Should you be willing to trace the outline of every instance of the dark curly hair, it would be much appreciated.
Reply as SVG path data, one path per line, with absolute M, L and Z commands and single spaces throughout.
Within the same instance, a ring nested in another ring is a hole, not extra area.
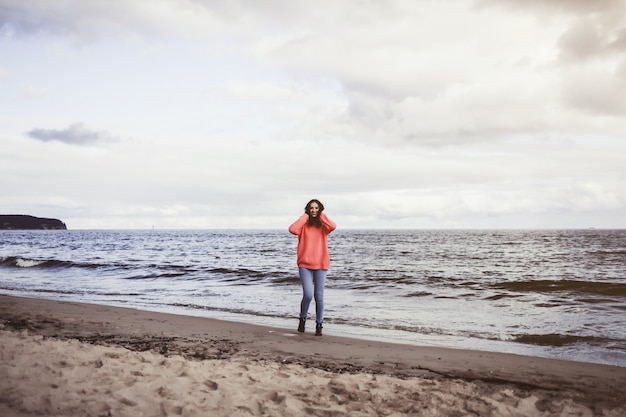
M 309 215 L 309 218 L 307 222 L 307 225 L 312 226 L 319 228 L 323 227 L 319 215 L 323 212 L 324 208 L 324 206 L 320 201 L 316 199 L 313 199 L 309 201 L 305 207 L 305 213 Z M 317 203 L 317 204 L 319 208 L 318 216 L 313 218 L 310 214 L 310 207 L 312 203 Z

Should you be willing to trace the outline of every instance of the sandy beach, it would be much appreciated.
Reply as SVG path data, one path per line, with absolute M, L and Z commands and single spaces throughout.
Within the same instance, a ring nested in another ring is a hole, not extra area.
M 292 329 L 274 328 L 188 316 L 174 315 L 97 305 L 0 296 L 0 415 L 5 416 L 290 416 L 621 416 L 626 415 L 626 368 L 487 352 L 394 344 L 326 335 L 316 338 L 311 331 L 301 334 Z

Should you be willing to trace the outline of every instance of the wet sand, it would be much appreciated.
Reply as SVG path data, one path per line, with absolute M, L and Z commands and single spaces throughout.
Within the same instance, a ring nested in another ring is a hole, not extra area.
M 310 327 L 303 335 L 292 329 L 275 328 L 189 316 L 175 315 L 89 304 L 0 296 L 0 416 L 198 416 L 402 416 L 626 416 L 626 368 L 613 366 L 530 357 L 518 355 L 386 343 L 327 335 L 316 337 Z

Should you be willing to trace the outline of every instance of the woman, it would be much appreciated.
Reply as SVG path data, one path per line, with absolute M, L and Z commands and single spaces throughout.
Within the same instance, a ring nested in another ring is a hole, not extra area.
M 326 275 L 330 264 L 330 259 L 327 244 L 327 235 L 336 229 L 336 224 L 323 213 L 324 207 L 320 200 L 313 199 L 307 203 L 304 214 L 289 227 L 289 232 L 298 236 L 297 261 L 303 292 L 300 311 L 298 332 L 305 332 L 305 324 L 310 304 L 314 296 L 316 304 L 316 335 L 321 337 L 324 311 L 323 293 Z

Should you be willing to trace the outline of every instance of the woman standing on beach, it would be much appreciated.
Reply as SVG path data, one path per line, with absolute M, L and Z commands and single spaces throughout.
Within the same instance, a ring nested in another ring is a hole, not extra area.
M 300 311 L 298 332 L 305 332 L 305 324 L 310 304 L 314 296 L 316 304 L 316 335 L 321 337 L 324 311 L 324 299 L 323 301 L 325 279 L 330 263 L 327 242 L 327 235 L 336 229 L 336 224 L 323 213 L 324 207 L 320 200 L 314 199 L 307 203 L 304 214 L 289 227 L 289 232 L 298 236 L 297 261 L 303 292 Z

